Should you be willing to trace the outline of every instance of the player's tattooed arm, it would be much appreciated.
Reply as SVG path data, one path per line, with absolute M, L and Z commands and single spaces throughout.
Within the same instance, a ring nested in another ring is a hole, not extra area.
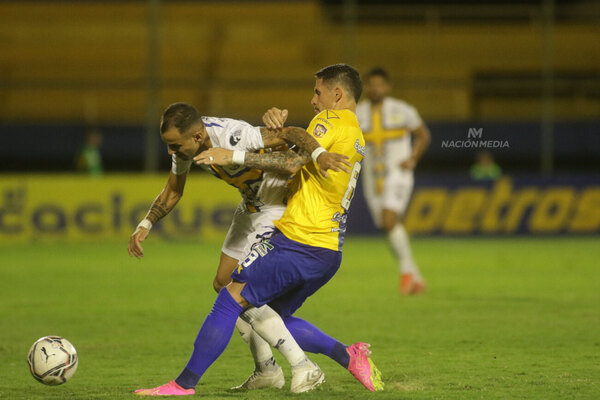
M 320 146 L 316 139 L 310 135 L 302 128 L 291 126 L 293 127 L 286 127 L 279 129 L 271 129 L 264 127 L 260 128 L 265 149 L 266 148 L 270 148 L 278 146 L 287 142 L 297 146 L 300 149 L 305 151 L 310 154 Z
M 263 154 L 244 153 L 243 162 L 245 166 L 287 173 L 294 173 L 298 164 L 302 167 L 311 159 L 313 151 L 320 147 L 318 142 L 302 128 L 294 127 L 287 127 L 275 130 L 260 127 L 264 148 L 276 149 L 281 146 L 287 146 L 288 142 L 296 145 L 305 157 L 300 165 L 300 160 L 295 160 L 290 153 L 285 152 L 287 159 L 275 152 Z M 195 163 L 201 165 L 217 165 L 224 166 L 233 164 L 233 150 L 212 147 L 193 157 Z M 342 171 L 349 173 L 349 168 L 348 156 L 341 154 L 324 151 L 318 155 L 317 160 L 321 174 L 327 178 L 327 170 Z
M 135 231 L 131 236 L 129 241 L 128 250 L 129 255 L 139 258 L 144 257 L 143 248 L 141 244 L 147 237 L 152 226 L 172 210 L 183 195 L 187 174 L 175 175 L 172 171 L 165 187 L 154 201 L 144 220 L 138 226 Z M 150 226 L 143 224 L 150 221 Z
M 183 195 L 187 174 L 177 175 L 171 172 L 166 185 L 162 192 L 158 195 L 152 204 L 146 216 L 146 217 L 153 225 L 169 213 L 176 205 Z
M 146 217 L 153 225 L 169 213 L 173 207 L 169 207 L 166 199 L 162 198 L 164 196 L 160 196 L 155 199 Z
M 301 128 L 295 127 L 286 127 L 279 129 L 270 129 L 262 127 L 261 131 L 264 147 L 273 147 L 281 144 L 282 140 L 297 146 L 299 149 L 304 151 L 311 155 L 320 145 L 316 139 Z M 327 178 L 327 170 L 342 171 L 349 173 L 349 168 L 348 156 L 340 154 L 324 151 L 317 157 L 317 161 L 321 174 Z
M 301 150 L 297 153 L 289 149 L 286 143 L 284 145 L 273 148 L 273 152 L 259 154 L 251 152 L 244 152 L 244 160 L 243 165 L 247 167 L 280 173 L 288 174 L 292 174 L 296 172 L 312 159 L 309 154 Z M 194 157 L 194 163 L 201 165 L 215 165 L 224 166 L 233 165 L 233 155 L 234 151 L 221 148 L 211 148 Z
M 278 144 L 283 140 L 294 145 L 310 154 L 320 146 L 317 140 L 302 128 L 292 126 L 284 127 L 286 121 L 288 116 L 288 109 L 280 109 L 276 107 L 272 107 L 263 115 L 262 119 L 266 126 L 261 128 L 261 133 L 265 147 L 273 147 L 273 143 Z
M 304 151 L 297 153 L 292 150 L 288 150 L 284 151 L 279 151 L 261 154 L 253 153 L 246 153 L 245 158 L 244 165 L 253 168 L 287 174 L 291 174 L 295 173 L 311 160 L 310 155 Z

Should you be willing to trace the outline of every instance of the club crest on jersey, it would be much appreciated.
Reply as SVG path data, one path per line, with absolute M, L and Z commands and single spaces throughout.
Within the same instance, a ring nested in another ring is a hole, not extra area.
M 240 142 L 241 138 L 241 130 L 237 130 L 232 133 L 229 139 L 229 143 L 233 146 L 237 145 Z
M 316 124 L 315 128 L 313 133 L 315 137 L 321 137 L 325 135 L 327 131 L 327 129 L 324 125 L 320 124 Z

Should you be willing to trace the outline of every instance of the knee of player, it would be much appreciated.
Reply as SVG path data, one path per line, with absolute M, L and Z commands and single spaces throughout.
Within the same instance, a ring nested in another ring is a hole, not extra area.
M 391 220 L 386 220 L 382 221 L 382 228 L 384 231 L 384 232 L 388 233 L 393 229 L 397 222 L 398 221 L 394 220 L 389 219 Z
M 394 217 L 383 218 L 381 226 L 383 230 L 387 233 L 391 232 L 394 228 L 395 226 L 399 224 L 401 225 L 403 222 L 403 215 L 401 214 L 397 214 L 399 215 L 394 215 Z
M 245 322 L 251 326 L 260 316 L 262 311 L 261 309 L 253 307 L 251 307 L 247 309 L 241 314 L 240 313 L 240 318 Z
M 225 282 L 221 281 L 218 277 L 215 277 L 213 281 L 213 287 L 214 289 L 217 293 L 224 287 L 229 283 L 229 281 Z
M 242 308 L 247 309 L 250 305 L 248 301 L 243 297 L 241 293 L 246 284 L 242 282 L 233 281 L 227 285 L 225 290 L 227 290 L 231 296 Z M 251 322 L 245 321 L 249 323 Z

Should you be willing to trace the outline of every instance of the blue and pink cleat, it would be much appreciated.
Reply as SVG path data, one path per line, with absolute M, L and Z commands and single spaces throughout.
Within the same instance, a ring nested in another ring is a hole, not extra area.
M 191 395 L 195 394 L 195 389 L 185 389 L 180 386 L 174 381 L 171 381 L 168 383 L 155 388 L 147 389 L 140 389 L 135 391 L 135 395 L 148 396 L 176 396 Z
M 369 349 L 370 345 L 363 342 L 358 342 L 346 348 L 346 350 L 350 357 L 348 369 L 353 376 L 366 388 L 371 391 L 380 391 L 384 389 L 384 384 L 381 378 L 381 374 L 372 361 L 370 357 L 371 353 Z

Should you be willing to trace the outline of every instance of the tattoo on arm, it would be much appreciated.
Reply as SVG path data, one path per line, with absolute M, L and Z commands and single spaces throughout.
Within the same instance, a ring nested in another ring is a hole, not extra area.
M 167 209 L 165 204 L 158 202 L 158 198 L 152 205 L 146 217 L 153 225 L 169 213 L 170 210 Z
M 262 138 L 265 148 L 273 148 L 283 144 L 286 144 L 284 136 L 281 130 L 275 130 L 269 129 L 265 127 L 261 127 L 260 130 Z
M 280 130 L 272 130 L 262 127 L 261 130 L 262 137 L 265 147 L 273 147 L 281 144 L 287 142 L 297 146 L 299 148 L 311 154 L 314 150 L 320 146 L 316 139 L 309 134 L 302 128 L 291 126 L 293 127 L 286 127 Z
M 245 159 L 244 165 L 248 167 L 274 172 L 288 174 L 293 173 L 297 171 L 310 160 L 310 156 L 305 152 L 298 154 L 291 150 L 288 150 L 284 152 L 276 152 L 260 154 L 252 153 L 247 153 Z
M 161 219 L 169 213 L 175 206 L 179 200 L 181 196 L 174 193 L 170 196 L 163 191 L 155 200 L 152 205 L 146 216 L 147 219 L 153 224 L 157 223 Z
M 289 127 L 284 129 L 285 135 L 285 139 L 291 143 L 297 146 L 302 150 L 306 151 L 308 154 L 312 154 L 312 152 L 320 146 L 316 139 L 307 133 L 304 129 L 296 127 Z

